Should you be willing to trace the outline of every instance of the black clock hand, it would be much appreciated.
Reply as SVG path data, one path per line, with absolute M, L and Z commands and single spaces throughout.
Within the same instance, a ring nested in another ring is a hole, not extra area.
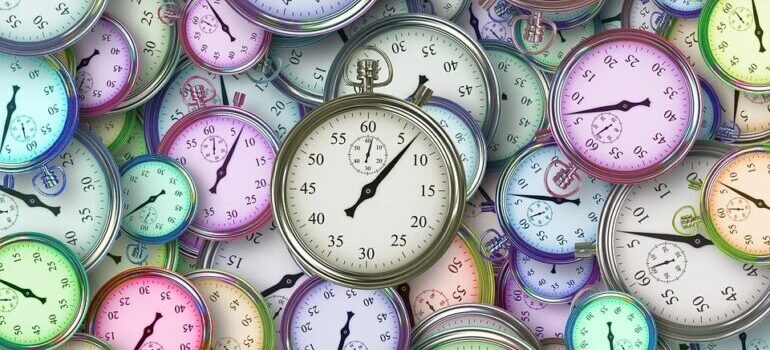
M 747 336 L 745 332 L 743 332 L 739 334 L 739 339 L 741 343 L 741 346 L 742 350 L 746 350 L 747 348 L 746 342 L 747 338 Z
M 566 42 L 566 40 L 563 35 L 561 30 L 557 30 L 557 33 L 560 38 L 560 39 L 562 43 Z
M 342 350 L 344 346 L 345 341 L 348 337 L 350 334 L 350 330 L 349 328 L 351 319 L 355 315 L 352 311 L 347 311 L 347 320 L 345 324 L 341 330 L 340 331 L 340 339 L 337 350 Z
M 434 307 L 429 303 L 430 302 L 426 300 L 426 304 L 429 308 L 430 310 L 434 312 L 436 311 Z
M 0 214 L 5 214 L 9 212 L 10 211 L 4 210 L 0 210 Z
M 279 310 L 275 312 L 273 316 L 273 320 L 275 320 L 280 314 L 280 313 L 283 309 L 284 308 L 279 308 Z
M 222 102 L 224 106 L 230 105 L 227 91 L 225 82 L 225 78 L 224 75 L 220 75 L 220 85 L 222 97 Z M 216 149 L 216 147 L 213 148 Z
M 131 211 L 127 214 L 124 216 L 129 216 L 143 208 L 148 205 L 155 202 L 157 198 L 167 193 L 165 191 L 163 188 L 157 195 L 151 195 L 147 200 Z
M 370 157 L 372 146 L 374 142 L 373 143 L 373 139 L 370 139 L 370 143 L 366 153 L 365 163 L 368 163 L 368 160 Z
M 10 288 L 15 290 L 20 293 L 26 298 L 32 298 L 36 299 L 42 303 L 40 304 L 45 304 L 47 299 L 42 297 L 39 297 L 33 293 L 30 289 L 23 288 L 14 284 L 1 279 L 0 278 L 0 283 L 4 284 Z
M 99 50 L 95 49 L 94 49 L 93 53 L 89 56 L 82 59 L 78 65 L 76 69 L 77 70 L 79 70 L 84 67 L 88 66 L 90 62 L 93 57 L 100 54 Z
M 668 234 L 646 232 L 618 230 L 618 232 L 621 232 L 650 238 L 682 243 L 687 244 L 695 248 L 699 248 L 710 245 L 713 245 L 713 243 L 702 235 L 698 234 L 691 236 L 684 236 Z
M 216 180 L 213 186 L 209 190 L 211 194 L 216 194 L 217 187 L 219 183 L 227 174 L 227 168 L 231 160 L 238 143 L 240 137 L 242 133 L 244 126 L 242 126 L 233 143 L 222 165 L 217 169 L 216 176 Z
M 11 99 L 7 105 L 7 110 L 6 117 L 4 123 L 4 127 L 2 136 L 2 140 L 0 142 L 0 152 L 4 145 L 9 129 L 11 118 L 13 114 L 17 108 L 16 101 L 15 103 L 17 93 L 21 87 L 17 85 L 12 85 L 13 94 Z
M 541 212 L 540 212 L 536 214 L 530 216 L 530 218 L 534 218 L 535 217 L 543 214 L 547 212 L 543 211 Z
M 266 298 L 270 295 L 282 289 L 290 288 L 294 286 L 299 279 L 305 274 L 301 272 L 296 274 L 288 274 L 282 277 L 280 281 L 276 284 L 268 288 L 261 292 L 262 296 Z
M 608 329 L 608 333 L 607 338 L 609 342 L 610 348 L 610 350 L 613 350 L 614 348 L 613 339 L 614 341 L 614 336 L 611 329 L 612 322 L 607 322 Z
M 735 124 L 737 119 L 738 113 L 738 109 L 739 105 L 740 95 L 741 94 L 739 90 L 734 90 L 734 117 L 733 121 Z
M 608 23 L 616 21 L 621 21 L 622 19 L 621 14 L 622 16 L 622 12 L 615 15 L 615 16 L 603 19 L 601 21 L 602 24 Z
M 579 206 L 580 204 L 580 198 L 572 199 L 567 199 L 559 197 L 546 196 L 542 195 L 515 194 L 512 195 L 515 196 L 527 198 L 537 200 L 549 201 L 559 205 L 565 203 L 572 203 Z
M 223 20 L 208 0 L 206 1 L 216 18 L 218 22 L 219 22 L 223 32 L 225 32 L 229 37 L 231 42 L 233 42 L 237 39 L 231 35 L 229 27 L 227 24 L 225 24 Z
M 136 345 L 134 349 L 135 350 L 139 350 L 143 344 L 145 340 L 153 334 L 155 325 L 158 320 L 163 317 L 161 313 L 157 312 L 156 311 L 155 317 L 151 324 L 147 326 L 144 328 L 142 336 Z
M 349 40 L 349 38 L 346 33 L 345 33 L 343 29 L 339 29 L 337 32 L 341 40 L 345 43 Z
M 4 192 L 14 197 L 19 199 L 24 202 L 27 206 L 31 208 L 38 207 L 44 208 L 50 211 L 53 215 L 58 216 L 60 212 L 60 207 L 56 207 L 50 206 L 41 201 L 36 195 L 30 194 L 25 194 L 10 188 L 0 185 L 0 191 Z
M 608 125 L 601 130 L 596 134 L 598 138 L 599 135 L 600 137 L 600 135 L 614 125 L 612 123 Z
M 755 4 L 755 0 L 752 0 L 752 7 L 755 25 L 755 35 L 757 38 L 759 42 L 760 47 L 759 48 L 759 52 L 762 53 L 766 51 L 764 46 L 763 43 L 763 35 L 764 33 L 760 23 L 760 19 L 758 15 L 756 6 Z
M 396 291 L 402 299 L 406 308 L 407 313 L 410 325 L 414 326 L 413 313 L 412 309 L 410 296 L 411 288 L 408 283 L 402 283 L 396 287 Z
M 662 266 L 667 265 L 675 261 L 675 259 L 670 259 L 658 264 L 654 265 L 649 268 L 653 269 L 651 268 L 656 268 Z
M 568 115 L 586 113 L 600 112 L 611 111 L 615 110 L 625 112 L 635 107 L 640 106 L 644 106 L 649 107 L 651 103 L 649 98 L 647 98 L 640 102 L 631 102 L 624 100 L 616 104 L 612 105 L 603 106 L 579 111 L 567 113 Z
M 741 191 L 722 182 L 718 182 L 721 184 L 747 200 L 751 202 L 757 207 L 763 209 L 770 209 L 764 200 L 752 197 L 746 193 Z
M 357 207 L 366 200 L 371 198 L 375 195 L 379 185 L 386 177 L 407 151 L 419 135 L 416 135 L 394 158 L 391 162 L 384 167 L 374 180 L 363 186 L 359 197 L 355 204 L 349 208 L 345 210 L 346 215 L 353 218 Z
M 108 253 L 107 252 L 107 256 L 111 258 L 115 263 L 116 265 L 120 263 L 122 261 L 122 257 L 120 256 L 115 255 Z
M 482 36 L 479 28 L 480 24 L 479 20 L 470 9 L 466 12 L 470 14 L 470 19 L 469 21 L 473 29 L 476 36 L 477 40 L 481 40 Z
M 552 270 L 550 271 L 552 274 L 556 274 L 557 270 L 556 272 L 556 264 L 553 264 L 552 266 Z

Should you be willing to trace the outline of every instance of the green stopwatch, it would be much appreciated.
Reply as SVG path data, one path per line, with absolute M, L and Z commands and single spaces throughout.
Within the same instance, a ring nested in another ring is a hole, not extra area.
M 454 329 L 445 331 L 424 339 L 419 340 L 411 346 L 411 350 L 535 350 L 540 348 L 539 345 L 534 345 L 530 344 L 518 337 L 491 329 L 472 327 Z
M 55 239 L 43 234 L 35 233 L 19 233 L 0 238 L 0 293 L 3 297 L 0 302 L 0 347 L 7 349 L 43 349 L 56 346 L 64 342 L 75 333 L 85 317 L 88 301 L 88 284 L 85 270 L 78 258 L 71 250 Z
M 123 216 L 121 228 L 127 234 L 140 241 L 153 244 L 163 243 L 174 239 L 181 235 L 191 223 L 197 208 L 197 192 L 191 175 L 181 164 L 169 157 L 157 155 L 144 155 L 133 159 L 121 167 L 121 184 L 123 196 Z
M 568 350 L 589 349 L 599 345 L 607 349 L 626 349 L 655 350 L 657 334 L 653 317 L 643 304 L 627 294 L 618 292 L 601 292 L 588 296 L 573 304 L 573 308 L 567 321 L 565 333 L 565 341 Z
M 115 113 L 94 118 L 84 119 L 80 121 L 80 126 L 92 132 L 107 148 L 111 153 L 124 145 L 128 141 L 137 119 L 134 109 L 128 111 Z
M 568 29 L 557 30 L 556 36 L 551 43 L 549 48 L 541 53 L 526 55 L 527 58 L 545 72 L 551 73 L 555 72 L 562 60 L 570 50 L 579 45 L 583 40 L 594 35 L 602 30 L 601 21 L 598 16 L 582 24 Z M 546 42 L 534 43 L 523 39 L 525 25 L 523 21 L 518 21 L 517 25 L 514 29 L 514 40 L 516 40 L 529 51 L 536 51 Z M 548 36 L 550 36 L 551 29 L 544 29 Z
M 770 2 L 759 0 L 714 0 L 708 2 L 701 11 L 698 33 L 700 39 L 699 46 L 709 68 L 726 83 L 738 89 L 755 92 L 770 92 L 770 52 L 766 49 L 770 48 L 770 35 L 765 35 L 763 27 L 770 30 Z
M 58 350 L 112 350 L 111 346 L 103 341 L 91 335 L 84 333 L 77 333 L 60 347 L 59 346 Z
M 149 150 L 145 140 L 142 119 L 136 112 L 135 122 L 129 134 L 129 136 L 125 144 L 111 153 L 118 166 L 121 166 L 131 159 L 141 155 L 148 154 Z
M 172 271 L 178 264 L 180 255 L 177 241 L 173 240 L 163 244 L 157 244 L 151 245 L 140 242 L 125 234 L 121 234 L 115 241 L 106 255 L 88 274 L 88 279 L 91 291 L 91 298 L 113 277 L 124 271 L 137 267 L 146 266 L 157 267 Z

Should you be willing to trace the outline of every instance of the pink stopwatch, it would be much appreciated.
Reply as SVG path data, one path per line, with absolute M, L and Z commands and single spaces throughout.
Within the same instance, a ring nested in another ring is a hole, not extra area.
M 188 57 L 197 65 L 211 72 L 221 74 L 235 74 L 245 71 L 255 65 L 267 53 L 272 34 L 243 17 L 225 0 L 193 0 L 186 3 L 180 22 L 181 29 L 179 33 L 183 48 Z
M 87 317 L 88 332 L 111 345 L 116 349 L 155 350 L 169 349 L 192 350 L 210 350 L 211 320 L 204 301 L 194 287 L 185 279 L 169 271 L 152 267 L 141 267 L 126 271 L 112 278 L 95 296 Z
M 161 140 L 158 152 L 176 159 L 191 173 L 199 190 L 198 211 L 189 231 L 208 239 L 217 240 L 233 239 L 253 231 L 271 220 L 271 177 L 277 149 L 277 142 L 269 126 L 257 117 L 243 109 L 227 106 L 204 107 L 185 116 L 174 124 Z M 235 100 L 244 101 L 241 94 Z
M 586 40 L 567 55 L 555 75 L 549 97 L 549 114 L 553 137 L 570 160 L 569 164 L 559 161 L 551 165 L 548 176 L 553 177 L 559 187 L 568 188 L 578 167 L 595 177 L 613 183 L 637 183 L 660 175 L 678 163 L 695 143 L 701 120 L 701 99 L 696 76 L 683 55 L 669 43 L 653 34 L 639 30 L 619 29 L 601 33 Z
M 127 30 L 113 17 L 105 13 L 83 38 L 74 46 L 77 64 L 76 75 L 80 113 L 83 116 L 99 115 L 110 111 L 121 103 L 131 90 L 136 80 L 139 66 L 137 58 L 137 52 L 133 39 Z

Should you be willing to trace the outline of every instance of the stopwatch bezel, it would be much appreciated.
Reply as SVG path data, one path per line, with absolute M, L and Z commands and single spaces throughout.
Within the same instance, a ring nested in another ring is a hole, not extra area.
M 509 270 L 512 276 L 521 289 L 528 295 L 534 299 L 543 303 L 554 304 L 562 304 L 571 302 L 581 291 L 584 288 L 597 282 L 600 275 L 598 261 L 592 257 L 579 259 L 573 262 L 554 264 L 555 265 L 560 265 L 573 264 L 578 262 L 587 260 L 592 261 L 592 266 L 586 281 L 572 292 L 562 297 L 551 297 L 540 294 L 528 285 L 520 274 L 518 269 L 517 258 L 519 253 L 532 259 L 542 263 L 546 263 L 539 260 L 526 254 L 522 251 L 518 250 L 512 251 L 509 260 Z
M 0 346 L 7 349 L 26 349 L 30 350 L 45 349 L 58 346 L 70 339 L 77 332 L 86 316 L 86 313 L 89 307 L 89 289 L 87 273 L 85 268 L 79 258 L 73 252 L 57 239 L 42 233 L 34 232 L 19 232 L 0 238 L 0 250 L 11 244 L 29 242 L 34 242 L 46 245 L 60 254 L 65 261 L 71 265 L 73 271 L 77 278 L 77 282 L 80 288 L 80 303 L 72 323 L 65 331 L 53 338 L 42 343 L 27 345 L 23 345 L 15 344 L 0 337 Z
M 702 0 L 703 4 L 701 7 L 696 10 L 684 11 L 686 10 L 678 10 L 672 7 L 663 0 L 653 0 L 656 5 L 662 10 L 668 14 L 674 17 L 679 18 L 697 18 L 699 15 L 702 9 L 705 5 L 706 0 Z
M 75 43 L 91 29 L 99 19 L 105 10 L 108 0 L 85 0 L 91 2 L 91 5 L 81 18 L 71 28 L 64 32 L 51 38 L 39 41 L 27 42 L 18 41 L 2 38 L 0 38 L 0 51 L 11 54 L 27 56 L 50 54 L 68 47 Z
M 322 284 L 327 283 L 356 290 L 356 288 L 342 285 L 338 285 L 331 281 L 326 280 L 320 277 L 311 277 L 299 285 L 295 291 L 294 291 L 284 309 L 284 315 L 281 320 L 280 331 L 281 344 L 287 349 L 294 349 L 289 332 L 291 328 L 291 323 L 300 304 L 309 293 Z M 397 345 L 393 350 L 408 350 L 411 337 L 410 319 L 407 313 L 405 302 L 399 296 L 393 287 L 387 287 L 373 290 L 382 292 L 385 296 L 392 304 L 398 318 L 399 330 L 399 340 Z
M 561 64 L 553 66 L 543 63 L 534 57 L 539 56 L 542 54 L 536 55 L 525 55 L 525 59 L 540 70 L 541 70 L 545 73 L 554 74 Z M 518 41 L 523 48 L 525 44 L 521 34 L 524 28 L 523 24 L 520 20 L 513 28 L 512 39 Z M 593 34 L 591 35 L 595 35 L 603 31 L 601 20 L 597 15 L 579 25 L 592 23 L 594 27 Z M 573 48 L 580 46 L 583 41 L 579 41 Z M 570 28 L 564 28 L 567 29 L 577 28 L 579 24 Z M 562 60 L 567 59 L 566 55 Z M 543 107 L 547 108 L 547 104 Z
M 700 11 L 697 29 L 699 51 L 702 55 L 705 63 L 709 70 L 715 74 L 721 81 L 734 88 L 745 92 L 754 93 L 765 93 L 770 92 L 770 81 L 759 84 L 750 83 L 740 79 L 732 77 L 725 69 L 717 63 L 714 51 L 710 48 L 709 33 L 709 26 L 712 15 L 721 0 L 707 1 Z
M 171 271 L 155 267 L 144 266 L 146 267 L 136 267 L 122 272 L 112 277 L 109 281 L 104 284 L 93 298 L 85 319 L 84 328 L 90 335 L 95 333 L 96 318 L 103 303 L 107 297 L 113 296 L 114 291 L 125 283 L 136 278 L 153 277 L 166 279 L 167 281 L 176 285 L 182 290 L 188 293 L 194 303 L 192 306 L 196 308 L 203 324 L 203 329 L 201 335 L 201 340 L 200 349 L 205 350 L 210 349 L 212 324 L 211 318 L 207 307 L 201 295 L 190 282 L 180 275 Z
M 276 342 L 275 329 L 274 322 L 269 312 L 269 307 L 266 301 L 258 291 L 244 280 L 233 274 L 222 271 L 207 269 L 194 271 L 183 276 L 195 287 L 195 281 L 202 280 L 214 280 L 235 287 L 244 293 L 245 296 L 254 304 L 259 315 L 262 319 L 262 327 L 264 339 L 262 350 L 273 350 Z M 212 338 L 214 332 L 212 331 Z M 212 317 L 212 323 L 214 322 Z
M 333 61 L 328 71 L 324 93 L 324 101 L 328 102 L 340 97 L 339 91 L 352 55 L 369 40 L 389 31 L 404 28 L 417 28 L 435 32 L 451 40 L 456 44 L 461 46 L 470 53 L 474 62 L 478 66 L 483 84 L 486 88 L 486 110 L 484 114 L 484 122 L 481 127 L 485 140 L 491 140 L 497 127 L 501 104 L 497 79 L 491 63 L 480 43 L 472 37 L 456 24 L 430 15 L 406 13 L 394 15 L 374 21 L 361 30 L 344 45 Z
M 559 29 L 569 29 L 575 27 L 593 19 L 600 12 L 606 0 L 507 0 L 506 2 L 514 6 L 526 15 L 531 15 L 532 10 L 543 13 L 543 18 L 548 18 L 549 14 L 570 13 L 572 18 L 564 21 L 553 21 Z
M 572 345 L 573 330 L 576 320 L 583 308 L 596 301 L 606 298 L 610 298 L 619 299 L 626 302 L 628 306 L 635 308 L 642 314 L 648 326 L 649 334 L 649 344 L 647 348 L 641 350 L 655 350 L 657 343 L 657 331 L 655 322 L 653 316 L 645 306 L 636 299 L 630 295 L 622 292 L 612 291 L 605 291 L 592 294 L 573 303 L 571 311 L 566 323 L 564 340 L 567 350 L 577 350 Z
M 76 341 L 79 342 L 87 343 L 101 350 L 112 350 L 112 347 L 98 338 L 92 335 L 85 333 L 76 333 L 67 342 L 61 345 L 61 349 L 67 348 L 67 343 Z
M 628 288 L 624 286 L 615 259 L 613 239 L 614 235 L 615 219 L 618 215 L 627 196 L 636 185 L 620 185 L 615 187 L 608 197 L 602 213 L 597 241 L 597 259 L 601 267 L 602 280 L 612 289 L 629 292 Z M 691 341 L 701 341 L 726 337 L 736 334 L 755 324 L 770 312 L 770 288 L 763 301 L 758 303 L 741 318 L 730 320 L 728 324 L 721 324 L 709 326 L 702 326 L 702 331 L 692 332 L 697 328 L 692 326 L 678 326 L 667 320 L 661 319 L 654 315 L 658 332 L 664 336 Z M 689 154 L 701 156 L 711 156 L 715 159 L 719 159 L 734 148 L 724 143 L 709 141 L 698 141 Z M 741 324 L 742 320 L 749 320 L 749 322 Z
M 60 60 L 70 74 L 70 76 L 74 76 L 76 73 L 76 68 L 75 55 L 73 47 L 69 45 L 69 47 L 63 49 L 52 54 Z
M 368 94 L 352 94 L 337 98 L 318 107 L 300 121 L 288 135 L 278 153 L 274 167 L 272 190 L 272 207 L 274 219 L 287 246 L 302 268 L 314 275 L 319 275 L 338 284 L 361 289 L 376 289 L 405 282 L 421 274 L 431 267 L 443 254 L 451 244 L 455 234 L 459 229 L 464 208 L 465 184 L 461 161 L 448 136 L 434 120 L 419 107 L 389 95 L 372 93 Z M 286 183 L 290 166 L 304 140 L 323 123 L 340 115 L 358 109 L 377 109 L 387 111 L 399 116 L 419 128 L 421 133 L 429 137 L 441 155 L 447 167 L 449 205 L 444 226 L 436 231 L 436 238 L 432 244 L 433 249 L 428 249 L 414 260 L 408 268 L 394 269 L 385 273 L 360 273 L 344 270 L 333 266 L 307 248 L 305 243 L 297 237 L 295 226 L 288 214 L 287 192 Z
M 549 120 L 551 133 L 554 139 L 567 158 L 589 175 L 607 182 L 615 184 L 626 184 L 643 182 L 656 177 L 666 172 L 681 162 L 695 143 L 702 119 L 702 107 L 700 90 L 695 73 L 680 51 L 659 36 L 645 31 L 632 29 L 615 29 L 600 33 L 588 38 L 568 53 L 555 73 L 549 96 Z M 686 130 L 683 130 L 682 140 L 662 159 L 647 167 L 629 171 L 614 170 L 596 165 L 578 152 L 570 141 L 564 126 L 564 119 L 561 115 L 561 98 L 566 80 L 580 60 L 599 46 L 614 42 L 633 42 L 652 47 L 658 50 L 676 65 L 689 87 L 690 123 Z
M 475 327 L 470 327 L 465 329 L 449 330 L 436 334 L 420 341 L 412 345 L 411 350 L 429 350 L 451 345 L 455 343 L 469 341 L 476 342 L 501 348 L 511 350 L 537 350 L 538 347 L 525 343 L 524 340 L 511 336 L 495 330 Z
M 193 179 L 189 172 L 177 161 L 167 156 L 151 154 L 146 154 L 135 157 L 122 165 L 119 169 L 121 184 L 123 175 L 132 168 L 140 164 L 153 162 L 166 164 L 179 172 L 186 181 L 190 196 L 188 203 L 190 209 L 181 222 L 172 230 L 166 234 L 156 237 L 144 236 L 137 232 L 133 232 L 123 225 L 126 220 L 121 220 L 121 231 L 136 240 L 143 243 L 150 244 L 162 244 L 175 239 L 187 230 L 191 223 L 197 212 L 197 198 L 198 200 L 197 189 Z
M 632 5 L 641 0 L 624 0 L 621 10 L 621 28 L 626 29 L 637 29 L 631 27 Z M 664 11 L 663 14 L 665 17 L 662 21 L 660 27 L 656 29 L 652 27 L 651 23 L 651 29 L 657 34 L 661 34 L 666 32 L 671 26 L 673 20 L 672 16 Z M 653 4 L 658 5 L 653 2 Z
M 278 152 L 278 143 L 272 129 L 262 120 L 250 112 L 240 108 L 228 106 L 209 106 L 194 111 L 184 116 L 174 123 L 164 136 L 159 145 L 156 153 L 174 158 L 167 154 L 172 144 L 180 137 L 182 132 L 196 122 L 212 117 L 235 119 L 254 128 L 264 139 L 276 156 Z M 272 218 L 272 212 L 269 207 L 248 222 L 243 224 L 236 228 L 222 230 L 218 229 L 204 228 L 196 224 L 194 219 L 187 230 L 203 239 L 214 240 L 229 240 L 241 237 L 269 222 Z M 268 195 L 272 194 L 271 190 Z
M 715 137 L 721 123 L 722 116 L 721 103 L 715 89 L 712 86 L 707 80 L 701 77 L 698 77 L 699 82 L 699 86 L 701 87 L 703 99 L 708 99 L 712 106 L 714 116 L 711 127 L 708 131 L 707 137 L 706 141 L 714 140 Z M 705 108 L 705 102 L 704 105 Z
M 566 346 L 566 345 L 563 338 L 546 338 L 542 340 L 541 339 L 540 343 L 542 346 L 555 345 L 559 345 L 567 347 Z
M 345 8 L 328 15 L 321 18 L 310 20 L 296 20 L 280 18 L 267 13 L 253 6 L 249 0 L 227 0 L 236 11 L 252 22 L 274 33 L 282 35 L 303 37 L 324 34 L 338 29 L 352 22 L 364 14 L 375 2 L 374 0 L 354 0 Z

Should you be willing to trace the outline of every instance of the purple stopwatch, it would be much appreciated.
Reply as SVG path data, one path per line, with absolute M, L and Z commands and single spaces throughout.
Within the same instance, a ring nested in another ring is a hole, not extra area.
M 511 257 L 510 264 L 512 273 L 517 282 L 529 296 L 546 303 L 563 303 L 570 302 L 583 288 L 596 282 L 599 276 L 598 264 L 595 258 L 591 257 L 572 262 L 555 264 L 541 261 L 527 255 L 520 251 L 516 251 Z
M 131 90 L 137 78 L 139 63 L 137 57 L 137 50 L 131 36 L 124 26 L 113 17 L 105 13 L 101 18 L 75 46 L 75 52 L 77 64 L 76 71 L 76 81 L 80 106 L 80 112 L 82 116 L 91 116 L 100 115 L 110 111 L 119 105 Z
M 193 63 L 211 72 L 221 74 L 233 74 L 245 71 L 253 66 L 266 55 L 272 36 L 270 32 L 258 26 L 239 14 L 226 0 L 191 0 L 185 5 L 180 22 L 180 39 L 185 52 Z
M 683 159 L 696 140 L 701 119 L 701 98 L 696 76 L 681 52 L 662 38 L 640 30 L 618 29 L 601 33 L 586 40 L 571 51 L 556 72 L 549 96 L 549 119 L 554 139 L 570 161 L 552 165 L 548 176 L 557 179 L 557 188 L 568 187 L 577 168 L 597 178 L 613 183 L 638 183 L 658 176 L 670 169 Z

